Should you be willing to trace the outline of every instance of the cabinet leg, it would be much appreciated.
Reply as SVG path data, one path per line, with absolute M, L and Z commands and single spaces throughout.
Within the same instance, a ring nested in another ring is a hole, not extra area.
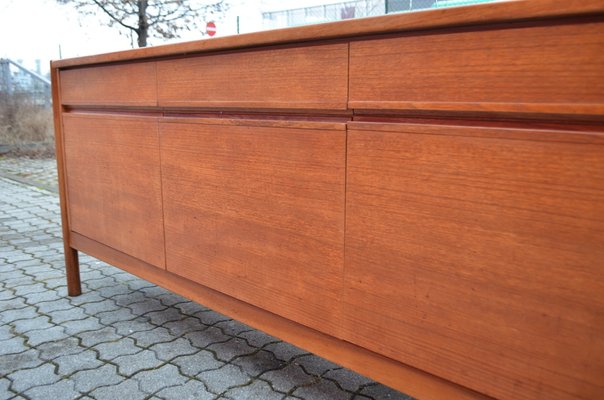
M 66 246 L 65 249 L 65 257 L 66 271 L 68 294 L 70 296 L 79 296 L 81 293 L 81 286 L 79 265 L 78 252 L 74 249 L 70 247 Z

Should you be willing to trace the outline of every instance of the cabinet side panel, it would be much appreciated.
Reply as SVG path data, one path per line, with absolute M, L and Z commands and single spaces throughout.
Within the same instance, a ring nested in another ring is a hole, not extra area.
M 234 126 L 166 123 L 160 125 L 168 271 L 172 272 L 244 301 L 323 332 L 337 336 L 340 318 L 340 302 L 343 261 L 345 131 L 298 129 L 252 126 Z
M 165 268 L 159 153 L 158 123 L 156 118 L 136 118 L 64 114 L 65 153 L 71 230 L 156 266 Z
M 344 310 L 344 339 L 382 354 L 496 398 L 535 399 L 592 399 L 604 397 L 604 352 L 604 186 L 604 146 L 573 142 L 571 134 L 566 140 L 546 141 L 538 132 L 513 130 L 514 140 L 503 138 L 501 129 L 490 138 L 488 128 L 475 137 L 477 128 L 399 125 L 398 132 L 350 129 L 348 138 L 347 215 Z

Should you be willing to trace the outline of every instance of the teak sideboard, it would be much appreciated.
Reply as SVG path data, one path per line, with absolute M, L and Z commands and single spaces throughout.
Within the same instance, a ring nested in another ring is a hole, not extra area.
M 530 0 L 426 11 L 272 31 L 57 61 L 52 66 L 57 153 L 69 295 L 80 294 L 78 251 L 82 251 L 275 336 L 421 399 L 604 399 L 604 1 Z

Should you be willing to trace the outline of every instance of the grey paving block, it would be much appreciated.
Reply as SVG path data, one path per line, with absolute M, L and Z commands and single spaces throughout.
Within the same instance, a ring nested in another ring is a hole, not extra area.
M 60 379 L 60 376 L 55 373 L 55 367 L 51 364 L 47 363 L 31 369 L 24 369 L 16 371 L 8 375 L 8 377 L 12 382 L 12 389 L 19 392 L 23 392 L 30 388 L 37 386 L 46 385 L 56 382 Z
M 119 373 L 126 376 L 130 376 L 140 371 L 150 369 L 155 369 L 165 362 L 156 357 L 155 353 L 149 350 L 144 350 L 140 352 L 132 355 L 120 356 L 112 360 L 112 363 L 117 365 Z
M 116 385 L 126 379 L 119 375 L 115 366 L 107 364 L 96 369 L 83 371 L 80 371 L 71 376 L 71 380 L 75 383 L 75 389 L 83 393 L 105 386 Z M 126 397 L 117 397 L 119 398 L 126 399 Z
M 127 380 L 117 385 L 107 386 L 96 389 L 89 394 L 97 400 L 114 400 L 118 399 L 139 400 L 145 399 L 148 395 L 141 391 L 138 386 L 138 382 L 134 380 Z
M 297 347 L 292 345 L 285 342 L 280 342 L 266 345 L 264 349 L 273 353 L 278 359 L 289 362 L 293 359 L 301 356 L 311 354 L 306 351 Z
M 182 385 L 170 387 L 160 391 L 155 395 L 159 398 L 166 400 L 212 400 L 216 398 L 215 395 L 207 391 L 205 386 L 201 381 L 191 380 Z
M 193 345 L 201 349 L 213 344 L 230 341 L 231 337 L 224 334 L 220 329 L 214 327 L 210 327 L 202 331 L 196 331 L 188 333 L 183 336 L 192 342 Z
M 139 302 L 132 303 L 126 306 L 136 315 L 140 315 L 152 312 L 164 310 L 168 308 L 158 300 L 145 298 L 145 299 Z
M 143 292 L 128 292 L 127 294 L 117 295 L 111 298 L 116 304 L 122 307 L 148 299 Z
M 116 310 L 98 313 L 95 316 L 99 319 L 102 324 L 107 325 L 112 325 L 117 322 L 131 320 L 135 319 L 136 315 L 132 313 L 129 309 L 125 308 L 121 308 Z
M 35 308 L 30 306 L 17 309 L 10 309 L 0 312 L 0 324 L 5 324 L 20 320 L 36 318 L 38 314 Z
M 13 337 L 6 340 L 0 341 L 0 355 L 3 355 L 20 353 L 27 350 L 29 348 L 25 344 L 25 340 L 20 337 Z
M 365 386 L 373 383 L 374 382 L 370 379 L 345 368 L 340 368 L 342 369 L 338 369 L 327 371 L 322 377 L 331 379 L 335 381 L 344 389 L 353 392 L 355 392 Z
M 133 378 L 139 382 L 139 387 L 141 390 L 150 394 L 154 393 L 164 388 L 181 385 L 187 381 L 187 378 L 180 374 L 177 367 L 171 364 L 167 364 L 157 369 L 148 371 L 143 371 L 133 376 Z
M 313 384 L 319 381 L 318 377 L 309 375 L 299 366 L 291 364 L 280 370 L 269 371 L 259 376 L 263 379 L 269 381 L 276 390 L 286 393 L 288 393 L 297 387 L 309 385 Z
M 46 314 L 51 317 L 51 322 L 55 324 L 61 324 L 68 321 L 82 320 L 88 317 L 84 310 L 78 307 L 73 307 L 73 305 L 70 309 L 53 311 Z
M 231 388 L 237 386 L 244 385 L 250 382 L 251 378 L 238 367 L 233 365 L 228 364 L 216 370 L 202 372 L 196 377 L 201 380 L 202 380 L 211 392 L 218 394 L 222 393 Z
M 307 373 L 320 376 L 331 370 L 339 369 L 343 367 L 338 365 L 320 357 L 313 355 L 305 355 L 295 359 L 294 363 L 298 365 L 302 366 Z
M 23 394 L 32 400 L 71 400 L 78 399 L 82 394 L 74 390 L 75 383 L 68 380 L 63 380 L 52 385 L 38 386 L 28 390 Z
M 241 367 L 246 374 L 255 377 L 272 370 L 276 370 L 284 368 L 287 364 L 285 362 L 276 358 L 271 352 L 261 350 L 256 353 L 238 358 L 232 361 L 232 363 Z
M 276 343 L 280 342 L 280 340 L 261 331 L 251 330 L 252 331 L 243 332 L 238 335 L 241 338 L 245 339 L 249 345 L 258 348 L 263 347 L 271 343 Z
M 208 311 L 197 312 L 194 316 L 198 318 L 203 324 L 211 326 L 220 322 L 227 321 L 231 319 L 219 313 L 210 310 Z
M 113 286 L 109 286 L 103 287 L 97 290 L 97 293 L 102 296 L 107 298 L 111 298 L 114 296 L 127 294 L 131 292 L 131 290 L 128 286 L 120 284 L 114 284 Z
M 97 317 L 88 317 L 81 320 L 69 321 L 61 323 L 61 325 L 64 329 L 66 334 L 71 335 L 75 335 L 83 332 L 100 330 L 105 327 L 101 323 Z
M 81 305 L 81 307 L 87 314 L 92 315 L 96 315 L 97 313 L 115 311 L 123 308 L 118 305 L 111 299 L 103 299 L 102 301 L 90 302 Z
M 11 323 L 17 333 L 25 333 L 32 330 L 41 329 L 47 329 L 53 327 L 54 325 L 50 323 L 50 318 L 47 316 L 41 315 L 30 319 L 22 319 Z
M 195 354 L 180 356 L 172 360 L 171 363 L 177 365 L 184 374 L 192 377 L 197 375 L 203 371 L 213 370 L 221 367 L 226 364 L 217 360 L 211 352 L 202 350 Z
M 158 358 L 166 361 L 170 360 L 181 355 L 194 354 L 199 350 L 192 346 L 189 341 L 183 338 L 179 338 L 171 342 L 155 344 L 149 348 L 156 354 Z
M 374 399 L 379 400 L 414 400 L 413 398 L 393 389 L 381 384 L 374 384 L 364 388 L 360 393 Z
M 0 400 L 7 400 L 12 398 L 15 394 L 9 390 L 10 383 L 11 383 L 8 379 L 4 378 L 0 378 Z
M 11 332 L 12 327 L 9 325 L 8 324 L 0 326 L 0 342 L 4 340 L 5 340 L 9 339 L 13 337 L 13 335 Z
M 226 396 L 235 399 L 258 400 L 281 400 L 285 394 L 273 391 L 271 387 L 265 382 L 257 379 L 250 384 L 245 386 L 233 388 L 229 390 L 225 393 Z
M 62 298 L 57 300 L 47 302 L 43 302 L 36 305 L 40 313 L 46 314 L 54 311 L 63 310 L 68 310 L 73 308 L 73 306 L 67 298 Z
M 92 331 L 78 333 L 77 336 L 81 338 L 81 341 L 84 346 L 91 347 L 101 343 L 117 341 L 119 339 L 123 337 L 123 336 L 117 334 L 115 327 L 104 327 L 104 328 Z
M 91 303 L 99 302 L 107 299 L 102 297 L 93 291 L 85 291 L 79 296 L 75 297 L 71 297 L 68 299 L 70 303 L 75 306 L 83 306 L 84 304 Z M 83 276 L 81 280 L 86 280 Z
M 158 325 L 162 325 L 167 322 L 174 321 L 178 321 L 184 318 L 184 315 L 180 313 L 180 311 L 175 308 L 167 308 L 160 311 L 151 312 L 146 314 L 150 319 L 151 323 Z
M 191 316 L 195 315 L 202 312 L 210 311 L 209 309 L 197 303 L 190 301 L 184 301 L 175 305 L 175 307 L 179 309 L 183 314 Z M 180 299 L 184 300 L 182 297 L 178 296 Z
M 78 339 L 73 337 L 68 337 L 63 339 L 55 341 L 48 342 L 35 347 L 40 351 L 40 358 L 44 360 L 52 360 L 63 355 L 82 353 L 86 349 L 79 345 Z
M 15 295 L 20 296 L 26 295 L 28 294 L 43 293 L 48 290 L 47 289 L 42 283 L 33 283 L 33 284 L 21 286 L 16 286 L 14 289 Z
M 175 337 L 169 332 L 169 330 L 163 327 L 156 327 L 149 330 L 138 332 L 132 333 L 129 337 L 133 338 L 140 347 L 148 347 L 160 343 L 173 341 Z
M 208 328 L 208 327 L 200 322 L 197 318 L 191 317 L 186 317 L 181 320 L 164 323 L 162 326 L 170 331 L 172 335 L 177 336 L 182 336 L 190 332 L 198 331 L 202 331 Z
M 252 354 L 258 351 L 257 349 L 249 346 L 245 340 L 237 338 L 234 338 L 229 341 L 213 344 L 207 347 L 207 349 L 215 353 L 217 358 L 220 360 L 227 362 L 236 358 Z
M 55 341 L 63 339 L 69 336 L 64 332 L 64 328 L 60 326 L 54 326 L 47 329 L 37 330 L 33 330 L 26 333 L 25 336 L 27 336 L 27 344 L 31 346 L 36 346 L 46 342 Z
M 305 386 L 297 388 L 292 394 L 305 399 L 322 400 L 350 400 L 352 397 L 352 393 L 347 392 L 337 387 L 333 382 L 326 380 L 322 380 L 311 386 Z
M 53 362 L 58 365 L 58 372 L 63 375 L 70 375 L 77 371 L 97 368 L 104 363 L 98 360 L 95 352 L 91 350 L 87 350 L 80 353 L 71 355 L 66 355 L 56 358 Z
M 29 294 L 27 297 L 27 302 L 31 305 L 35 305 L 42 302 L 53 301 L 61 299 L 61 295 L 53 290 L 47 290 L 39 293 Z
M 44 363 L 44 361 L 39 358 L 40 352 L 36 349 L 30 349 L 21 353 L 5 355 L 0 356 L 0 376 L 9 374 L 22 369 L 34 368 Z
M 96 349 L 99 353 L 99 358 L 103 360 L 111 360 L 117 357 L 124 355 L 136 354 L 142 350 L 140 347 L 136 346 L 134 340 L 130 338 L 123 338 L 118 341 L 98 344 L 92 348 Z

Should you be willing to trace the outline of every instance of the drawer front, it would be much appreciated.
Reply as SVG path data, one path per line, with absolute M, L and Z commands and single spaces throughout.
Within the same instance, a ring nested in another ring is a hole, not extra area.
M 344 312 L 344 339 L 495 398 L 534 399 L 589 399 L 604 398 L 604 245 L 604 135 L 444 126 L 353 124 L 348 136 L 348 152 Z
M 416 35 L 394 38 L 352 42 L 350 49 L 350 107 L 364 109 L 440 110 L 461 111 L 491 111 L 531 113 L 602 114 L 604 110 L 604 22 L 592 23 L 483 30 L 464 32 Z
M 146 63 L 139 63 L 61 70 L 60 75 L 61 99 L 62 105 L 119 106 L 157 106 L 156 74 L 154 61 Z
M 299 129 L 271 126 L 220 125 L 189 123 L 160 123 L 167 259 L 167 270 L 279 315 L 329 334 L 336 334 L 340 319 L 339 305 L 341 290 L 343 261 L 345 130 Z
M 69 220 L 71 230 L 134 257 L 161 268 L 165 267 L 159 152 L 158 122 L 156 118 L 144 118 L 63 114 L 63 127 Z
M 347 93 L 347 68 L 348 46 L 343 44 L 242 52 L 226 54 L 200 56 L 175 60 L 162 61 L 158 63 L 159 105 L 164 106 L 184 106 L 233 108 L 304 109 L 346 109 Z

